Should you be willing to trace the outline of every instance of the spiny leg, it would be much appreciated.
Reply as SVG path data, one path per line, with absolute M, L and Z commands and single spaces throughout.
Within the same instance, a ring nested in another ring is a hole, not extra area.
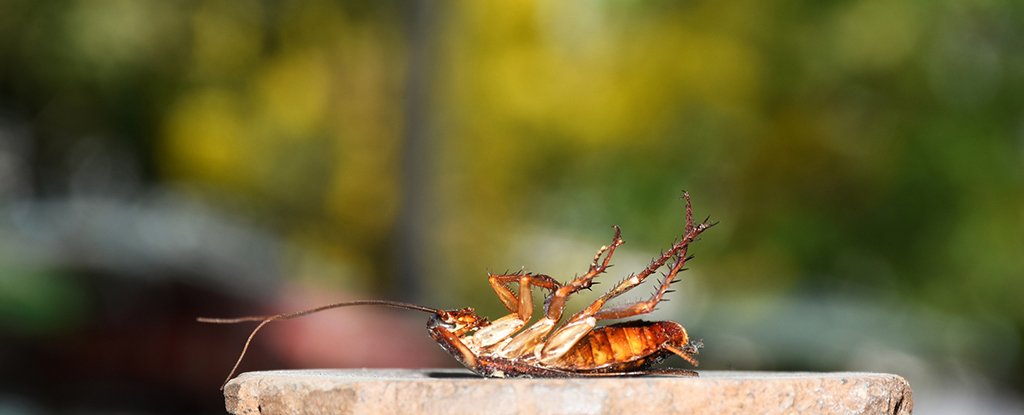
M 501 301 L 511 313 L 478 330 L 467 342 L 470 346 L 479 348 L 492 346 L 508 338 L 514 333 L 520 330 L 532 316 L 533 309 L 532 286 L 536 286 L 553 291 L 561 286 L 557 281 L 547 275 L 524 273 L 496 275 L 489 275 L 489 282 Z M 518 282 L 519 295 L 514 294 L 507 284 Z
M 682 239 L 677 242 L 667 251 L 657 258 L 644 270 L 623 280 L 614 288 L 596 300 L 584 310 L 573 316 L 570 321 L 581 320 L 591 316 L 598 320 L 607 319 L 623 318 L 651 312 L 657 304 L 669 290 L 670 285 L 684 266 L 688 259 L 687 254 L 688 246 L 704 231 L 715 224 L 706 221 L 696 225 L 693 223 L 692 206 L 688 192 L 684 192 L 683 197 L 686 201 L 686 218 L 685 233 Z M 657 291 L 653 294 L 649 300 L 610 310 L 600 311 L 606 302 L 640 285 L 645 279 L 663 266 L 672 258 L 675 258 Z
M 674 263 L 671 265 L 670 270 L 664 277 L 658 288 L 647 301 L 640 301 L 629 305 L 610 309 L 598 311 L 592 315 L 596 320 L 614 319 L 625 318 L 648 313 L 654 310 L 655 306 L 661 301 L 666 293 L 671 292 L 669 288 L 682 268 L 688 258 L 686 256 L 688 250 L 684 247 L 678 254 Z M 623 281 L 629 285 L 620 292 L 624 292 L 636 286 L 628 279 Z M 614 296 L 608 296 L 609 299 Z
M 550 293 L 545 302 L 545 317 L 539 320 L 529 327 L 518 334 L 496 351 L 499 356 L 510 358 L 516 358 L 533 353 L 535 347 L 543 341 L 561 318 L 568 297 L 582 289 L 588 288 L 593 284 L 592 280 L 598 275 L 605 272 L 610 266 L 610 262 L 616 248 L 624 243 L 621 237 L 621 229 L 615 225 L 615 233 L 611 244 L 602 246 L 594 257 L 587 273 L 577 277 Z
M 683 238 L 673 245 L 671 249 L 654 260 L 648 267 L 638 274 L 633 275 L 620 282 L 617 286 L 595 301 L 585 309 L 575 315 L 561 327 L 549 336 L 540 352 L 541 363 L 550 363 L 556 361 L 570 349 L 581 338 L 591 331 L 599 319 L 627 317 L 650 312 L 668 290 L 670 285 L 687 260 L 686 251 L 690 243 L 694 240 L 705 230 L 713 225 L 705 221 L 695 227 L 692 217 L 692 205 L 688 193 L 684 192 L 683 197 L 686 201 L 686 224 Z M 600 310 L 607 301 L 620 295 L 639 285 L 643 280 L 663 266 L 675 256 L 676 260 L 672 265 L 670 273 L 666 276 L 659 289 L 650 300 L 619 309 L 613 310 L 599 314 Z
M 615 233 L 612 241 L 610 245 L 602 246 L 595 255 L 587 273 L 577 277 L 552 292 L 547 299 L 545 306 L 545 316 L 549 319 L 556 321 L 561 318 L 568 297 L 582 289 L 587 289 L 593 284 L 592 279 L 605 272 L 611 267 L 610 262 L 617 247 L 625 243 L 621 237 L 621 230 L 618 226 L 614 226 Z M 600 259 L 604 254 L 604 260 Z

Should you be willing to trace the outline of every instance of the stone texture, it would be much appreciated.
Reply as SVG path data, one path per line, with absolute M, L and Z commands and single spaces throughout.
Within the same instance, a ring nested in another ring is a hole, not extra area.
M 656 377 L 564 379 L 482 379 L 463 370 L 447 369 L 408 370 L 394 369 L 288 370 L 244 373 L 225 386 L 226 409 L 233 414 L 513 414 L 615 414 L 626 413 L 649 414 L 674 413 L 699 414 L 910 414 L 913 406 L 910 386 L 904 378 L 889 374 L 847 372 L 833 373 L 805 373 L 700 371 L 700 378 Z

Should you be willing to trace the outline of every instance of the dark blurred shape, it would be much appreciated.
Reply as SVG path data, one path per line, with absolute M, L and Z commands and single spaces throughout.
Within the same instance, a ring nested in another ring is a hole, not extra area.
M 428 266 L 430 256 L 438 254 L 431 248 L 430 236 L 435 232 L 433 213 L 432 194 L 436 185 L 431 178 L 436 177 L 434 162 L 437 157 L 432 128 L 429 122 L 432 105 L 431 87 L 435 66 L 432 56 L 436 55 L 437 7 L 445 7 L 425 1 L 417 0 L 408 3 L 404 11 L 405 30 L 409 53 L 403 110 L 404 120 L 402 132 L 400 176 L 402 197 L 398 207 L 394 236 L 396 242 L 394 281 L 390 291 L 395 297 L 406 301 L 417 302 L 423 300 L 423 279 L 432 277 L 433 268 Z
M 0 319 L 0 360 L 10 376 L 4 377 L 2 388 L 31 398 L 48 411 L 104 410 L 115 411 L 209 412 L 219 404 L 215 379 L 223 374 L 226 359 L 237 352 L 237 346 L 223 340 L 225 335 L 244 338 L 245 327 L 219 329 L 195 324 L 194 315 L 198 311 L 229 314 L 259 309 L 274 281 L 277 249 L 266 238 L 231 225 L 195 205 L 186 205 L 167 194 L 123 203 L 110 198 L 85 200 L 79 198 L 8 204 L 3 243 L 6 248 Z M 273 365 L 277 360 L 260 351 L 251 359 L 259 364 Z

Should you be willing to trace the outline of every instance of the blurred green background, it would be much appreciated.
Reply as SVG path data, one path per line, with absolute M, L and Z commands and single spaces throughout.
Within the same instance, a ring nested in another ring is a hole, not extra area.
M 697 256 L 677 293 L 652 318 L 678 320 L 706 343 L 701 368 L 747 370 L 842 370 L 895 372 L 910 379 L 919 411 L 930 413 L 1020 413 L 1024 408 L 1024 84 L 1024 4 L 1011 1 L 741 1 L 445 2 L 0 0 L 0 366 L 0 413 L 100 411 L 153 412 L 220 412 L 219 385 L 249 327 L 205 327 L 192 322 L 196 315 L 234 315 L 290 310 L 351 298 L 390 298 L 443 307 L 473 306 L 494 319 L 504 311 L 486 283 L 486 273 L 523 268 L 565 280 L 583 271 L 618 223 L 626 240 L 605 283 L 643 266 L 682 233 L 682 189 L 692 193 L 697 216 L 721 221 L 692 250 Z M 268 328 L 242 370 L 309 367 L 434 367 L 454 364 L 426 336 L 421 315 L 355 308 Z

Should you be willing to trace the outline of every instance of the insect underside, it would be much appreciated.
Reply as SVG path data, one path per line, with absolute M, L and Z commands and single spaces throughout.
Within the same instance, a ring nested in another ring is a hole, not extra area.
M 428 325 L 432 336 L 450 353 L 471 370 L 485 376 L 501 377 L 518 376 L 615 376 L 669 373 L 695 375 L 691 370 L 650 370 L 651 365 L 674 353 L 695 366 L 702 341 L 691 342 L 682 324 L 670 321 L 632 321 L 597 328 L 597 321 L 633 317 L 651 312 L 667 293 L 688 260 L 688 246 L 704 231 L 715 224 L 706 221 L 694 225 L 689 194 L 683 193 L 686 204 L 686 223 L 683 236 L 642 271 L 628 276 L 592 303 L 559 325 L 567 299 L 575 293 L 596 284 L 593 279 L 608 269 L 616 248 L 623 244 L 620 228 L 616 227 L 612 242 L 598 250 L 587 272 L 564 284 L 547 275 L 520 272 L 511 274 L 489 275 L 489 283 L 510 314 L 491 322 L 479 317 L 470 309 L 447 311 L 432 317 Z M 668 268 L 654 293 L 646 300 L 615 308 L 604 308 L 607 302 L 638 286 L 648 277 L 664 267 Z M 543 316 L 527 327 L 533 313 L 532 292 L 534 286 L 547 291 Z M 513 283 L 518 284 L 518 294 L 511 287 Z
M 666 374 L 696 376 L 696 372 L 679 369 L 651 369 L 652 365 L 671 355 L 677 355 L 694 366 L 702 341 L 691 341 L 684 326 L 674 321 L 634 321 L 598 327 L 597 321 L 627 318 L 650 313 L 666 295 L 689 259 L 688 248 L 704 231 L 714 225 L 707 220 L 694 224 L 690 196 L 684 192 L 686 222 L 682 237 L 641 271 L 629 275 L 582 310 L 561 322 L 566 302 L 573 294 L 597 284 L 593 279 L 608 270 L 616 248 L 624 243 L 617 225 L 611 243 L 599 249 L 587 271 L 564 284 L 547 275 L 522 272 L 488 276 L 489 283 L 509 314 L 492 322 L 477 315 L 472 308 L 445 310 L 381 300 L 368 300 L 337 303 L 295 313 L 227 319 L 199 318 L 201 322 L 216 323 L 261 322 L 250 335 L 228 379 L 233 376 L 257 331 L 272 321 L 298 317 L 327 309 L 358 305 L 380 305 L 417 310 L 432 314 L 427 325 L 431 336 L 457 360 L 474 372 L 486 377 L 539 377 L 632 376 L 654 374 Z M 638 286 L 648 277 L 663 268 L 667 268 L 655 292 L 646 300 L 618 307 L 605 308 L 607 302 Z M 539 288 L 547 292 L 541 317 L 528 327 L 534 310 L 532 288 Z

